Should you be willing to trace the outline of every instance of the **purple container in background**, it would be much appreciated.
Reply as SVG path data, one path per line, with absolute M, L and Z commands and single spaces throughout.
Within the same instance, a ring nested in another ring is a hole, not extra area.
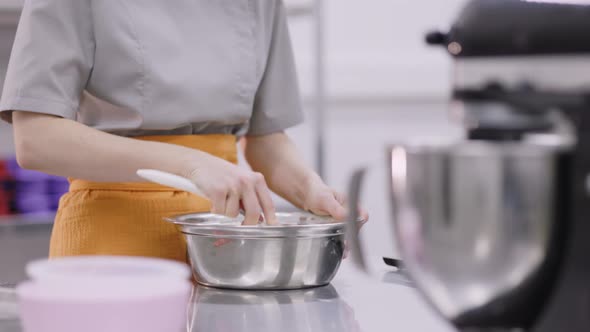
M 21 193 L 17 193 L 15 197 L 15 201 L 17 210 L 22 214 L 41 213 L 48 213 L 53 211 L 51 207 L 51 203 L 50 199 L 47 195 L 43 194 Z
M 7 161 L 6 165 L 8 170 L 16 180 L 27 180 L 31 181 L 36 180 L 47 180 L 50 176 L 44 173 L 36 171 L 28 170 L 24 169 L 20 167 L 15 158 Z
M 13 192 L 15 188 L 15 181 L 11 179 L 10 180 L 6 180 L 2 181 L 2 189 L 7 192 Z
M 18 181 L 45 181 L 49 180 L 50 176 L 44 173 L 36 171 L 21 169 L 23 168 L 19 168 L 14 171 L 13 177 Z
M 48 192 L 51 194 L 64 194 L 68 192 L 69 190 L 69 183 L 67 179 L 62 177 L 54 176 L 50 176 L 48 181 L 49 185 Z
M 37 181 L 29 180 L 17 180 L 15 187 L 15 192 L 22 194 L 44 194 L 48 192 L 49 187 L 47 181 L 41 180 L 35 180 Z
M 7 167 L 8 172 L 14 176 L 14 175 L 19 167 L 17 162 L 15 158 L 11 159 L 9 159 L 5 161 L 6 169 Z
M 11 208 L 13 192 L 13 181 L 12 176 L 8 169 L 6 161 L 0 159 L 0 216 L 9 214 L 11 212 Z
M 48 175 L 44 173 L 20 168 L 15 158 L 6 162 L 6 167 L 14 180 L 14 207 L 18 213 L 28 214 L 37 213 L 45 213 L 52 212 L 56 210 L 61 196 L 69 190 L 69 184 L 66 178 Z
M 50 207 L 52 211 L 57 211 L 61 197 L 64 195 L 60 193 L 49 194 Z

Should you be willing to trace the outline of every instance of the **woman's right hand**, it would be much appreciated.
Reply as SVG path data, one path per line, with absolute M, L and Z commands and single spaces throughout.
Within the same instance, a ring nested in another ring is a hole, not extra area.
M 245 215 L 244 225 L 256 225 L 259 221 L 262 213 L 267 224 L 276 224 L 275 208 L 271 196 L 270 191 L 262 174 L 245 169 L 222 159 L 211 155 L 204 155 L 196 166 L 192 167 L 185 176 L 191 180 L 206 194 L 212 205 L 212 213 L 235 217 L 240 213 L 240 207 L 243 207 Z
M 65 177 L 79 178 L 99 182 L 130 182 L 143 181 L 137 174 L 137 169 L 153 169 L 183 176 L 190 179 L 210 198 L 213 205 L 213 212 L 228 215 L 235 216 L 239 213 L 241 202 L 246 213 L 245 224 L 257 224 L 262 212 L 268 223 L 276 223 L 274 206 L 266 182 L 260 174 L 239 167 L 231 163 L 201 151 L 177 145 L 160 142 L 143 141 L 114 135 L 94 129 L 76 121 L 43 114 L 15 111 L 13 115 L 14 135 L 18 161 L 21 167 Z
M 276 223 L 274 206 L 267 186 L 263 176 L 201 151 L 166 143 L 137 140 L 119 136 L 100 131 L 75 121 L 48 115 L 18 111 L 13 113 L 15 143 L 18 161 L 21 167 L 65 177 L 82 178 L 89 181 L 106 182 L 131 182 L 143 180 L 136 175 L 137 169 L 154 169 L 183 176 L 192 180 L 210 199 L 215 213 L 237 217 L 242 203 L 246 216 L 245 224 L 252 225 L 257 224 L 262 212 L 268 223 Z

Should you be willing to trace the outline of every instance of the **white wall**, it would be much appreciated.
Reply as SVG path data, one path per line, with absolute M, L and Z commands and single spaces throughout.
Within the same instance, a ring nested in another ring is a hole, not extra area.
M 326 9 L 327 50 L 329 89 L 331 95 L 338 98 L 367 97 L 406 99 L 427 98 L 441 98 L 447 95 L 450 69 L 449 58 L 442 50 L 429 47 L 424 43 L 424 34 L 433 29 L 445 29 L 457 13 L 463 0 L 324 0 Z M 302 82 L 306 91 L 310 91 L 313 42 L 309 25 L 304 19 L 293 20 L 291 28 L 301 71 Z

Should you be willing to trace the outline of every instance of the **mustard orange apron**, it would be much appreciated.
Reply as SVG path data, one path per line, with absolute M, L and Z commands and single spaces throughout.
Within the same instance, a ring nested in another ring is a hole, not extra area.
M 164 217 L 181 214 L 210 211 L 210 203 L 205 199 L 188 193 L 149 183 L 104 183 L 92 182 L 76 179 L 70 179 L 70 191 L 61 198 L 53 230 L 50 245 L 50 257 L 85 255 L 116 255 L 156 257 L 187 262 L 186 244 L 182 236 L 173 225 L 163 220 Z M 158 136 L 140 137 L 136 139 L 171 143 L 203 151 L 237 164 L 237 149 L 236 140 L 233 135 L 187 135 L 185 136 Z

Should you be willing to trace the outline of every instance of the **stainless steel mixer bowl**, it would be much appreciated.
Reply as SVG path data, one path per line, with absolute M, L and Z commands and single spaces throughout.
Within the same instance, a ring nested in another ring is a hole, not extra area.
M 489 304 L 518 287 L 539 269 L 545 259 L 550 243 L 550 234 L 554 220 L 554 199 L 558 147 L 527 143 L 503 143 L 463 142 L 450 145 L 397 145 L 389 149 L 395 232 L 397 243 L 407 270 L 422 293 L 444 317 L 453 320 L 467 313 Z
M 200 284 L 212 287 L 236 289 L 271 290 L 297 289 L 320 286 L 330 283 L 337 271 L 343 258 L 345 229 L 346 224 L 336 223 L 332 220 L 305 213 L 277 213 L 279 226 L 242 226 L 240 217 L 235 219 L 208 213 L 200 213 L 169 218 L 185 236 L 193 273 Z

